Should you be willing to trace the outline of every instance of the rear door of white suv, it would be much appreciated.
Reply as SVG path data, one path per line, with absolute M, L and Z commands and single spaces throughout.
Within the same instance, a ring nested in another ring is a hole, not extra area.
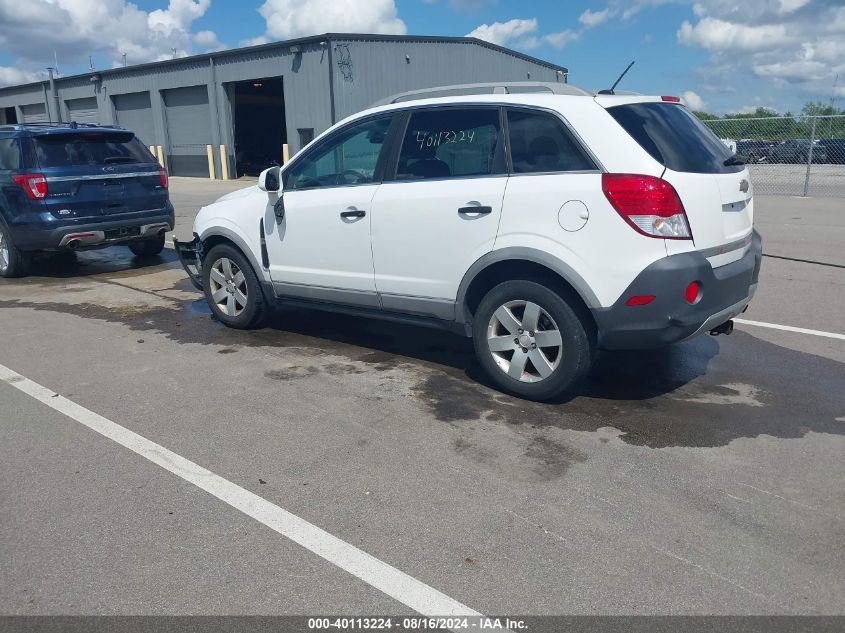
M 384 308 L 454 319 L 454 302 L 462 275 L 475 261 L 494 247 L 507 180 L 504 144 L 500 109 L 495 106 L 467 106 L 461 105 L 411 109 L 405 115 L 404 134 L 387 173 L 373 200 L 372 243 L 376 285 Z

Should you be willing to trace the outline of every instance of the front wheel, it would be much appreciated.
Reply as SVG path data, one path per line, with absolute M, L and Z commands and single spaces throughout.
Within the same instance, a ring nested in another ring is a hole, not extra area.
M 222 244 L 212 248 L 203 258 L 203 287 L 207 302 L 215 317 L 229 327 L 240 329 L 250 329 L 258 326 L 265 316 L 266 308 L 260 284 L 250 264 L 243 254 L 232 245 Z
M 479 362 L 496 385 L 504 391 L 532 400 L 545 400 L 555 397 L 572 386 L 587 374 L 591 366 L 595 344 L 591 329 L 561 295 L 539 283 L 523 280 L 514 280 L 501 283 L 489 291 L 480 304 L 474 317 L 473 330 L 474 346 Z

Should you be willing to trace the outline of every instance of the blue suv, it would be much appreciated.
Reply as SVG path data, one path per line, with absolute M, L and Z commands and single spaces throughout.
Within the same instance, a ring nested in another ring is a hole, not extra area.
M 130 131 L 115 127 L 70 123 L 0 125 L 0 277 L 18 277 L 26 274 L 33 253 L 41 251 L 85 250 L 125 243 L 136 256 L 147 257 L 159 254 L 164 247 L 165 233 L 174 227 L 174 210 L 169 200 L 167 174 L 140 140 Z

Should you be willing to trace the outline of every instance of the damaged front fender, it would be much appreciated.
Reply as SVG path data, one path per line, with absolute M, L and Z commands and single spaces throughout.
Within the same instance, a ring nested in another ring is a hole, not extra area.
M 203 245 L 198 235 L 194 232 L 194 238 L 189 242 L 180 242 L 177 238 L 173 237 L 173 243 L 178 257 L 182 266 L 188 275 L 191 282 L 198 290 L 203 291 L 202 265 L 203 251 Z

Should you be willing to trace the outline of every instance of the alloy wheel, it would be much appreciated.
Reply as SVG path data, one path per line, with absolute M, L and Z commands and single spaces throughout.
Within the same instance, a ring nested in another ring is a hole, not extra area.
M 0 229 L 0 272 L 5 272 L 9 266 L 10 258 L 10 252 L 9 248 L 4 232 Z
M 237 317 L 245 310 L 248 304 L 248 289 L 245 275 L 235 262 L 228 258 L 223 257 L 214 261 L 211 267 L 209 277 L 210 292 L 212 300 L 221 312 L 231 317 Z
M 551 315 L 537 303 L 524 300 L 514 300 L 501 305 L 492 315 L 487 328 L 487 343 L 488 349 L 498 367 L 511 378 L 524 382 L 538 382 L 548 378 L 557 368 L 563 355 L 563 346 L 560 330 Z

